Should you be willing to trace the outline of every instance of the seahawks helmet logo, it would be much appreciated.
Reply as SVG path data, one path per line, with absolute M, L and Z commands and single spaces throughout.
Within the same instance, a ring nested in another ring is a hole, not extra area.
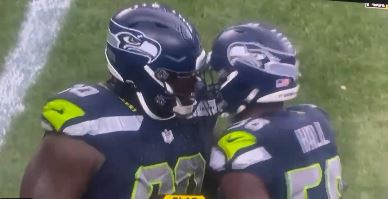
M 271 51 L 275 51 L 277 50 L 267 48 L 258 43 L 248 42 L 236 42 L 231 44 L 228 48 L 228 56 L 229 62 L 233 65 L 236 61 L 240 61 L 245 63 L 251 66 L 262 68 L 266 63 L 271 62 L 279 62 L 281 58 L 276 57 L 273 52 L 271 54 Z
M 151 38 L 146 36 L 143 32 L 134 29 L 126 28 L 124 31 L 113 33 L 109 31 L 108 36 L 108 43 L 112 46 L 120 50 L 133 54 L 139 55 L 148 58 L 148 64 L 151 63 L 158 58 L 161 52 L 161 45 L 155 40 Z
M 236 42 L 229 45 L 227 52 L 227 56 L 230 64 L 233 65 L 237 62 L 242 63 L 254 68 L 273 74 L 282 76 L 295 77 L 296 79 L 297 73 L 297 68 L 294 64 L 282 63 L 282 58 L 295 56 L 293 53 L 284 52 L 274 49 L 266 47 L 259 43 L 253 42 Z

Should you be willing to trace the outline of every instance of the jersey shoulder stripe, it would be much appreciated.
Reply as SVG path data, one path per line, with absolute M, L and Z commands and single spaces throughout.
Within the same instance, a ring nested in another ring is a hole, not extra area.
M 87 134 L 90 135 L 97 135 L 125 131 L 138 131 L 140 128 L 143 120 L 143 116 L 139 115 L 132 115 L 130 116 L 119 116 L 103 117 L 92 120 L 85 121 L 77 124 L 70 125 L 63 129 L 63 132 L 69 135 L 74 136 L 82 136 Z
M 113 92 L 101 85 L 92 85 L 78 84 L 59 93 L 45 104 L 42 111 L 42 126 L 44 130 L 49 131 L 62 132 L 66 134 L 74 136 L 91 135 L 96 135 L 124 131 L 135 131 L 139 130 L 144 117 L 138 114 L 133 106 L 127 103 L 113 93 Z
M 260 134 L 267 132 L 270 125 L 270 121 L 264 118 L 247 118 L 247 119 L 237 122 L 233 124 L 227 129 L 225 134 L 218 140 L 216 147 L 213 147 L 211 155 L 210 165 L 214 170 L 219 171 L 226 169 L 233 169 L 237 170 L 246 168 L 254 164 L 268 160 L 272 158 L 271 154 L 264 147 L 259 139 L 261 139 Z
M 272 158 L 271 154 L 262 146 L 260 146 L 243 153 L 235 158 L 232 163 L 231 167 L 233 168 L 231 169 L 244 169 L 254 164 L 268 160 Z

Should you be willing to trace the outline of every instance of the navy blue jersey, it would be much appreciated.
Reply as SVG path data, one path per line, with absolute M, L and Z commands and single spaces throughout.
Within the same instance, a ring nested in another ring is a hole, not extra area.
M 313 105 L 299 105 L 290 107 L 285 110 L 266 114 L 258 118 L 249 118 L 231 125 L 223 136 L 219 139 L 218 144 L 213 150 L 210 164 L 214 169 L 223 173 L 232 172 L 246 172 L 251 173 L 259 177 L 265 184 L 270 195 L 271 199 L 304 199 L 308 198 L 317 199 L 334 199 L 340 197 L 341 177 L 341 166 L 335 142 L 334 133 L 331 127 L 326 114 L 320 109 Z
M 60 93 L 46 104 L 43 110 L 43 126 L 46 130 L 60 132 L 81 139 L 101 152 L 105 158 L 105 162 L 91 180 L 84 198 L 91 199 L 105 199 L 109 198 L 120 199 L 145 199 L 166 194 L 179 193 L 200 193 L 211 145 L 212 129 L 215 123 L 215 116 L 208 117 L 201 109 L 201 103 L 191 120 L 186 120 L 175 118 L 167 120 L 155 120 L 140 112 L 134 105 L 130 104 L 102 85 L 77 85 Z

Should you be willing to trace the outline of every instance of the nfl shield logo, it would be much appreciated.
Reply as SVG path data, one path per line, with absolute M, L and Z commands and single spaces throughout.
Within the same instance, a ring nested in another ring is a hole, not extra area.
M 172 131 L 170 130 L 164 129 L 166 130 L 162 131 L 161 135 L 162 135 L 164 142 L 170 144 L 174 139 L 174 137 Z

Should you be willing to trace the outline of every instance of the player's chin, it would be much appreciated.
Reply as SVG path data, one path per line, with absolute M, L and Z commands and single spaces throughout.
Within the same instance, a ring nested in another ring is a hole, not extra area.
M 183 106 L 191 106 L 195 104 L 196 102 L 196 100 L 192 98 L 186 97 L 182 98 L 179 98 L 180 104 Z
M 173 108 L 173 111 L 177 117 L 182 118 L 189 118 L 193 113 L 196 107 L 197 103 L 195 99 L 188 98 L 186 99 L 182 99 L 177 98 L 176 104 Z

